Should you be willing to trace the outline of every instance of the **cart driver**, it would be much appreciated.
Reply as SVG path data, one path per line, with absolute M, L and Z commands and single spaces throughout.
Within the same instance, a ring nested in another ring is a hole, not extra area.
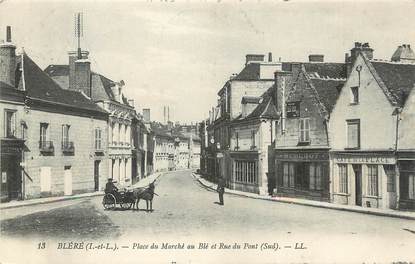
M 114 184 L 112 178 L 109 178 L 107 184 L 106 182 L 105 193 L 110 193 L 114 195 L 116 198 L 118 195 L 118 189 Z

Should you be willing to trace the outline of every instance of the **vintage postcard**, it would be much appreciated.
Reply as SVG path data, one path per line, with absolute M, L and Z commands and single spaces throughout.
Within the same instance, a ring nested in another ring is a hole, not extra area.
M 207 263 L 415 263 L 415 1 L 326 1 L 266 0 L 58 1 L 22 1 L 0 0 L 0 171 L 0 263 L 153 263 L 176 264 Z

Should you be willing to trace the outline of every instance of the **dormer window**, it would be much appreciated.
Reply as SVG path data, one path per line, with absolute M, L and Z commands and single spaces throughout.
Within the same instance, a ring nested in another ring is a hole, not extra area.
M 359 102 L 359 87 L 357 86 L 349 88 L 351 89 L 351 104 L 358 104 Z

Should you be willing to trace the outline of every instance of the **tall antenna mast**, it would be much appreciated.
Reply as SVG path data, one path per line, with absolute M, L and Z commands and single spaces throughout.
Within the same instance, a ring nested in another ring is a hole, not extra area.
M 74 17 L 75 31 L 75 36 L 77 39 L 77 45 L 78 59 L 82 59 L 80 43 L 80 38 L 83 37 L 83 13 L 81 12 L 77 12 L 79 13 L 75 13 Z

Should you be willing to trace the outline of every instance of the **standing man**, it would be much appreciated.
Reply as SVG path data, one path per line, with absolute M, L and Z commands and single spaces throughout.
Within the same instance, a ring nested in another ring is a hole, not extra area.
M 219 178 L 218 182 L 217 191 L 219 195 L 219 203 L 220 205 L 224 205 L 223 194 L 224 196 L 225 188 L 224 180 L 221 176 L 221 178 Z

